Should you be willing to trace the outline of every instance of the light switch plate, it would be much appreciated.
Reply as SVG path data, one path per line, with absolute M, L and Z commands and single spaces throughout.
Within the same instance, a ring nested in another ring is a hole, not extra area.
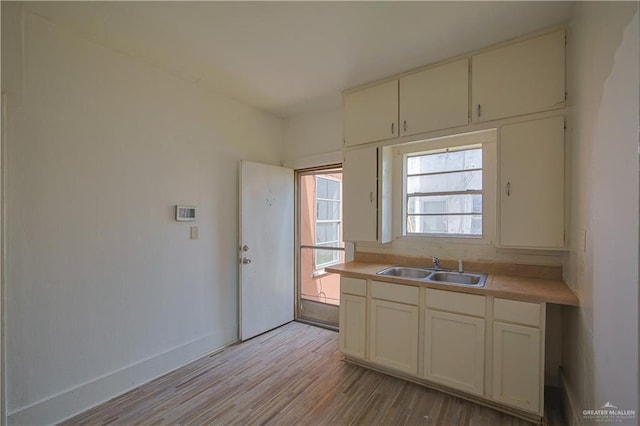
M 193 240 L 198 240 L 199 238 L 199 227 L 197 226 L 191 226 L 190 229 L 190 239 Z

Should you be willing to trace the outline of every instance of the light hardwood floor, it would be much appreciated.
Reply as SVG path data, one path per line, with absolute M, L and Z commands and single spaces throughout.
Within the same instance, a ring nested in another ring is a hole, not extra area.
M 293 322 L 243 343 L 231 346 L 202 358 L 66 421 L 65 425 L 109 424 L 118 425 L 142 424 L 146 425 L 187 424 L 251 425 L 256 424 L 291 425 L 359 424 L 366 425 L 529 425 L 530 423 L 485 407 L 414 384 L 343 362 L 338 346 L 338 333 L 300 323 Z

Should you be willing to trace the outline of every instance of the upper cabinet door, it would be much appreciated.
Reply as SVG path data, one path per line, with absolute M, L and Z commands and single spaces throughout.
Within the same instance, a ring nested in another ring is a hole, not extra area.
M 504 247 L 537 248 L 542 249 L 560 249 L 564 247 L 564 150 L 564 116 L 558 116 L 538 120 L 506 125 L 501 128 L 499 144 L 500 182 L 500 245 Z
M 406 136 L 436 130 L 449 128 L 468 124 L 468 59 L 459 60 L 400 78 L 400 136 Z
M 474 123 L 565 107 L 565 34 L 563 30 L 472 56 L 472 117 Z
M 392 138 L 398 136 L 398 80 L 393 80 L 344 95 L 344 145 L 350 146 Z
M 344 152 L 343 173 L 343 241 L 377 241 L 377 202 L 378 198 L 377 189 L 377 171 L 378 164 L 376 147 L 364 147 Z

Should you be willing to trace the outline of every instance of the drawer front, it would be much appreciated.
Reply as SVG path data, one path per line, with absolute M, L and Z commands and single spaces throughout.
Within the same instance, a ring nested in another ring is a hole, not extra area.
M 541 305 L 538 303 L 525 302 L 506 299 L 495 298 L 494 303 L 494 318 L 497 320 L 501 320 L 521 324 L 540 327 L 541 318 Z
M 387 282 L 371 281 L 371 295 L 373 298 L 403 303 L 417 306 L 419 301 L 419 289 L 418 287 L 399 284 L 385 283 Z
M 425 305 L 430 308 L 481 317 L 485 317 L 485 298 L 484 296 L 440 290 L 428 288 L 425 295 Z
M 340 283 L 341 287 L 341 292 L 343 293 L 362 296 L 366 296 L 366 280 L 357 278 L 345 277 L 341 277 Z

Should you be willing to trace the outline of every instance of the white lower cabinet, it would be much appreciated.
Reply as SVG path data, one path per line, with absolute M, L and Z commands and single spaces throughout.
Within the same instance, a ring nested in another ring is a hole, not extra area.
M 365 359 L 366 317 L 366 299 L 365 297 L 342 294 L 340 305 L 340 349 L 345 354 Z
M 501 299 L 495 299 L 495 319 L 493 326 L 493 399 L 498 402 L 542 415 L 543 409 L 544 333 L 543 329 L 545 310 L 544 304 L 539 304 Z M 517 324 L 502 322 L 502 319 L 522 324 Z
M 366 338 L 366 291 L 367 281 L 363 279 L 352 278 L 348 277 L 341 277 L 340 322 L 340 331 L 339 333 L 340 349 L 344 354 L 364 359 L 365 358 Z
M 512 406 L 536 413 L 540 411 L 540 382 L 541 378 L 540 363 L 540 329 L 498 322 L 494 322 L 493 375 L 493 396 L 495 400 Z
M 390 373 L 396 372 L 457 391 L 529 413 L 535 418 L 543 415 L 544 398 L 543 393 L 545 304 L 528 302 L 376 281 L 342 277 L 341 285 L 340 328 L 340 348 L 349 358 L 382 367 Z
M 424 354 L 423 358 L 424 366 L 423 372 L 426 379 L 473 394 L 484 395 L 484 385 L 485 319 L 428 309 L 424 312 Z
M 417 376 L 418 358 L 418 307 L 390 301 L 371 299 L 370 304 L 370 318 L 369 351 L 370 361 L 383 366 L 411 374 Z

